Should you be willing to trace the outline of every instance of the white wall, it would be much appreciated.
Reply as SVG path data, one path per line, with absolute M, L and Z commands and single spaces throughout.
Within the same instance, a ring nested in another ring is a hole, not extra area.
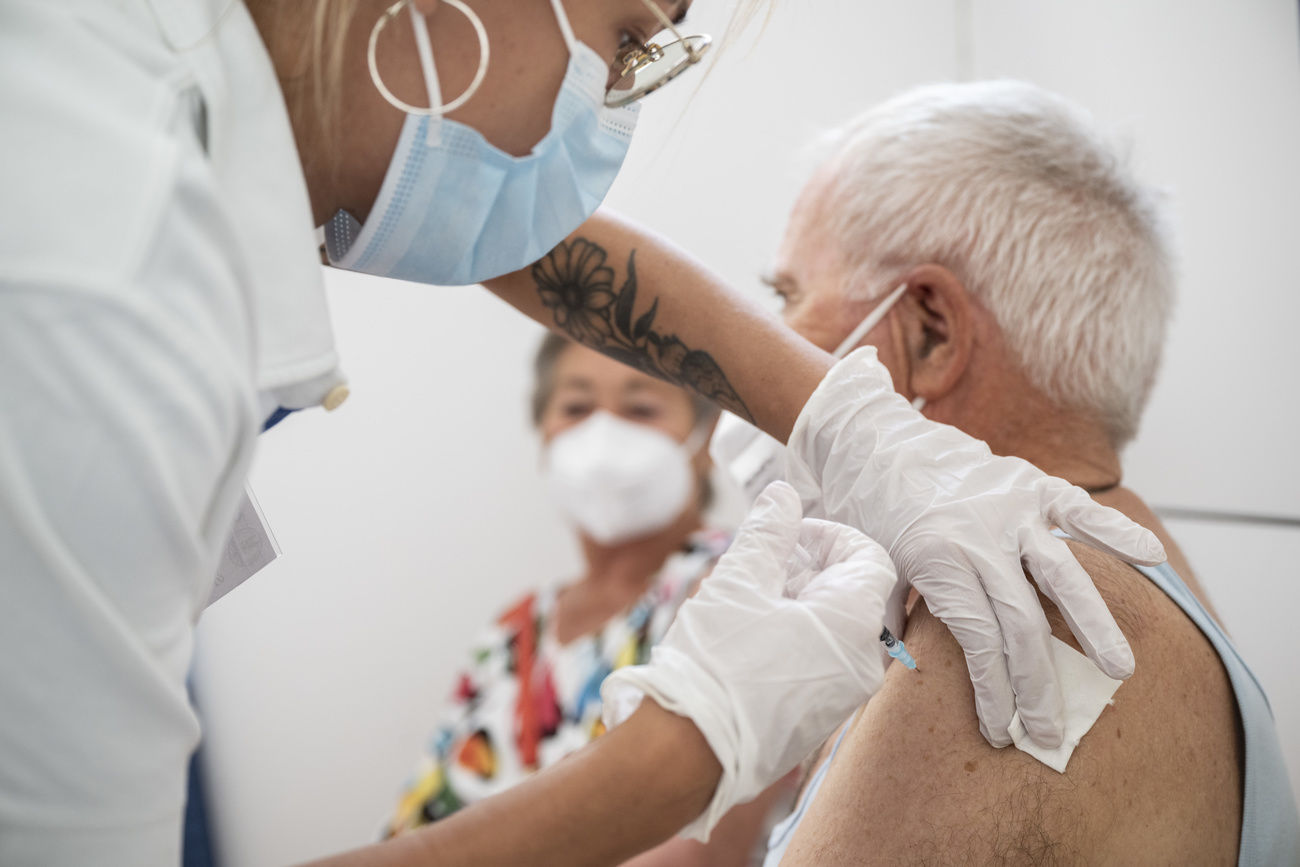
M 1294 445 L 1300 410 L 1296 384 L 1300 213 L 1300 51 L 1294 1 L 952 0 L 826 0 L 780 4 L 757 47 L 729 50 L 698 94 L 686 78 L 647 101 L 633 151 L 608 203 L 681 242 L 745 292 L 762 293 L 755 276 L 769 263 L 803 173 L 797 152 L 815 133 L 912 84 L 973 75 L 1026 77 L 1081 101 L 1106 125 L 1130 133 L 1142 175 L 1170 189 L 1184 239 L 1183 293 L 1163 376 L 1141 437 L 1127 455 L 1129 483 L 1155 503 L 1300 515 L 1300 463 Z M 371 841 L 444 696 L 470 637 L 510 596 L 531 583 L 572 572 L 577 556 L 536 482 L 536 453 L 524 412 L 528 361 L 541 329 L 480 290 L 422 287 L 327 271 L 338 336 L 355 395 L 337 414 L 301 413 L 264 437 L 252 482 L 286 555 L 211 609 L 201 622 L 197 677 L 219 842 L 226 867 L 284 864 Z M 1233 633 L 1268 688 L 1286 740 L 1293 779 L 1300 780 L 1300 675 L 1289 612 L 1296 610 L 1300 531 L 1251 529 L 1171 521 Z M 688 26 L 720 34 L 727 8 L 713 0 L 700 0 Z

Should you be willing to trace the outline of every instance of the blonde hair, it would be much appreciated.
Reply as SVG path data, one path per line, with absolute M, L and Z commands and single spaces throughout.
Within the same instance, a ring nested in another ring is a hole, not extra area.
M 1176 290 L 1161 199 L 1132 176 L 1124 160 L 1079 107 L 1036 86 L 1012 80 L 921 87 L 887 102 L 850 122 L 822 141 L 830 157 L 818 171 L 824 182 L 819 216 L 853 276 L 850 291 L 867 298 L 887 292 L 908 269 L 924 263 L 942 264 L 958 276 L 994 317 L 1029 381 L 1054 402 L 1100 417 L 1117 449 L 1133 438 L 1156 376 Z
M 344 54 L 347 37 L 356 15 L 361 0 L 315 0 L 310 33 L 312 94 L 323 132 L 332 129 L 337 118 L 338 102 L 336 95 L 341 92 Z
M 315 134 L 330 138 L 337 126 L 347 40 L 362 0 L 245 0 L 272 58 L 295 129 L 302 128 L 305 118 L 315 119 Z

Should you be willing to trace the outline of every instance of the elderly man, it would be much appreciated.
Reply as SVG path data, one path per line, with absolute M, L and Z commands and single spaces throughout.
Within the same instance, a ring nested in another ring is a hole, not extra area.
M 1089 547 L 1070 543 L 1131 642 L 1137 666 L 1058 773 L 1020 749 L 996 749 L 982 737 L 960 646 L 921 600 L 914 604 L 904 638 L 920 670 L 893 665 L 883 688 L 828 745 L 793 817 L 774 833 L 769 864 L 1050 863 L 1300 863 L 1300 831 L 1272 720 L 1260 689 L 1205 609 L 1209 605 L 1186 560 L 1150 509 L 1121 483 L 1120 449 L 1133 437 L 1155 377 L 1174 292 L 1158 208 L 1075 107 L 1030 85 L 1001 82 L 921 88 L 864 115 L 830 138 L 830 151 L 794 208 L 771 283 L 784 300 L 787 324 L 829 351 L 900 284 L 907 289 L 862 343 L 875 347 L 902 397 L 915 402 L 929 418 L 983 439 L 995 454 L 1017 456 L 1075 484 L 1159 534 L 1174 569 L 1138 571 Z M 1077 651 L 1079 646 L 1051 598 L 1041 600 L 1055 636 Z

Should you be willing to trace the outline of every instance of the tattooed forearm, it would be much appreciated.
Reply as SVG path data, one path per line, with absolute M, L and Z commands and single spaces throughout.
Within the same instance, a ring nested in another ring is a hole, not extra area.
M 642 371 L 679 386 L 689 387 L 720 406 L 749 421 L 752 415 L 712 356 L 703 350 L 689 348 L 674 334 L 664 335 L 654 329 L 658 299 L 639 315 L 635 314 L 637 286 L 634 249 L 629 255 L 625 282 L 616 293 L 613 288 L 614 270 L 605 264 L 607 254 L 603 248 L 583 237 L 562 244 L 532 267 L 532 276 L 543 304 L 553 312 L 555 325 L 575 340 Z

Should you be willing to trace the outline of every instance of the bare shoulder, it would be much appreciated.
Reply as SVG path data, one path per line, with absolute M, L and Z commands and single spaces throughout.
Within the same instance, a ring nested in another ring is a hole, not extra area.
M 919 673 L 892 665 L 881 690 L 855 722 L 782 863 L 788 865 L 959 863 L 1235 863 L 1241 814 L 1241 751 L 1236 708 L 1227 676 L 1210 643 L 1170 599 L 1136 570 L 1084 546 L 1072 545 L 1133 645 L 1137 670 L 1076 750 L 1064 774 L 1058 774 L 1015 748 L 995 750 L 980 735 L 964 658 L 947 628 L 918 602 L 905 637 L 920 665 Z M 1052 604 L 1042 599 L 1057 637 L 1079 648 Z

